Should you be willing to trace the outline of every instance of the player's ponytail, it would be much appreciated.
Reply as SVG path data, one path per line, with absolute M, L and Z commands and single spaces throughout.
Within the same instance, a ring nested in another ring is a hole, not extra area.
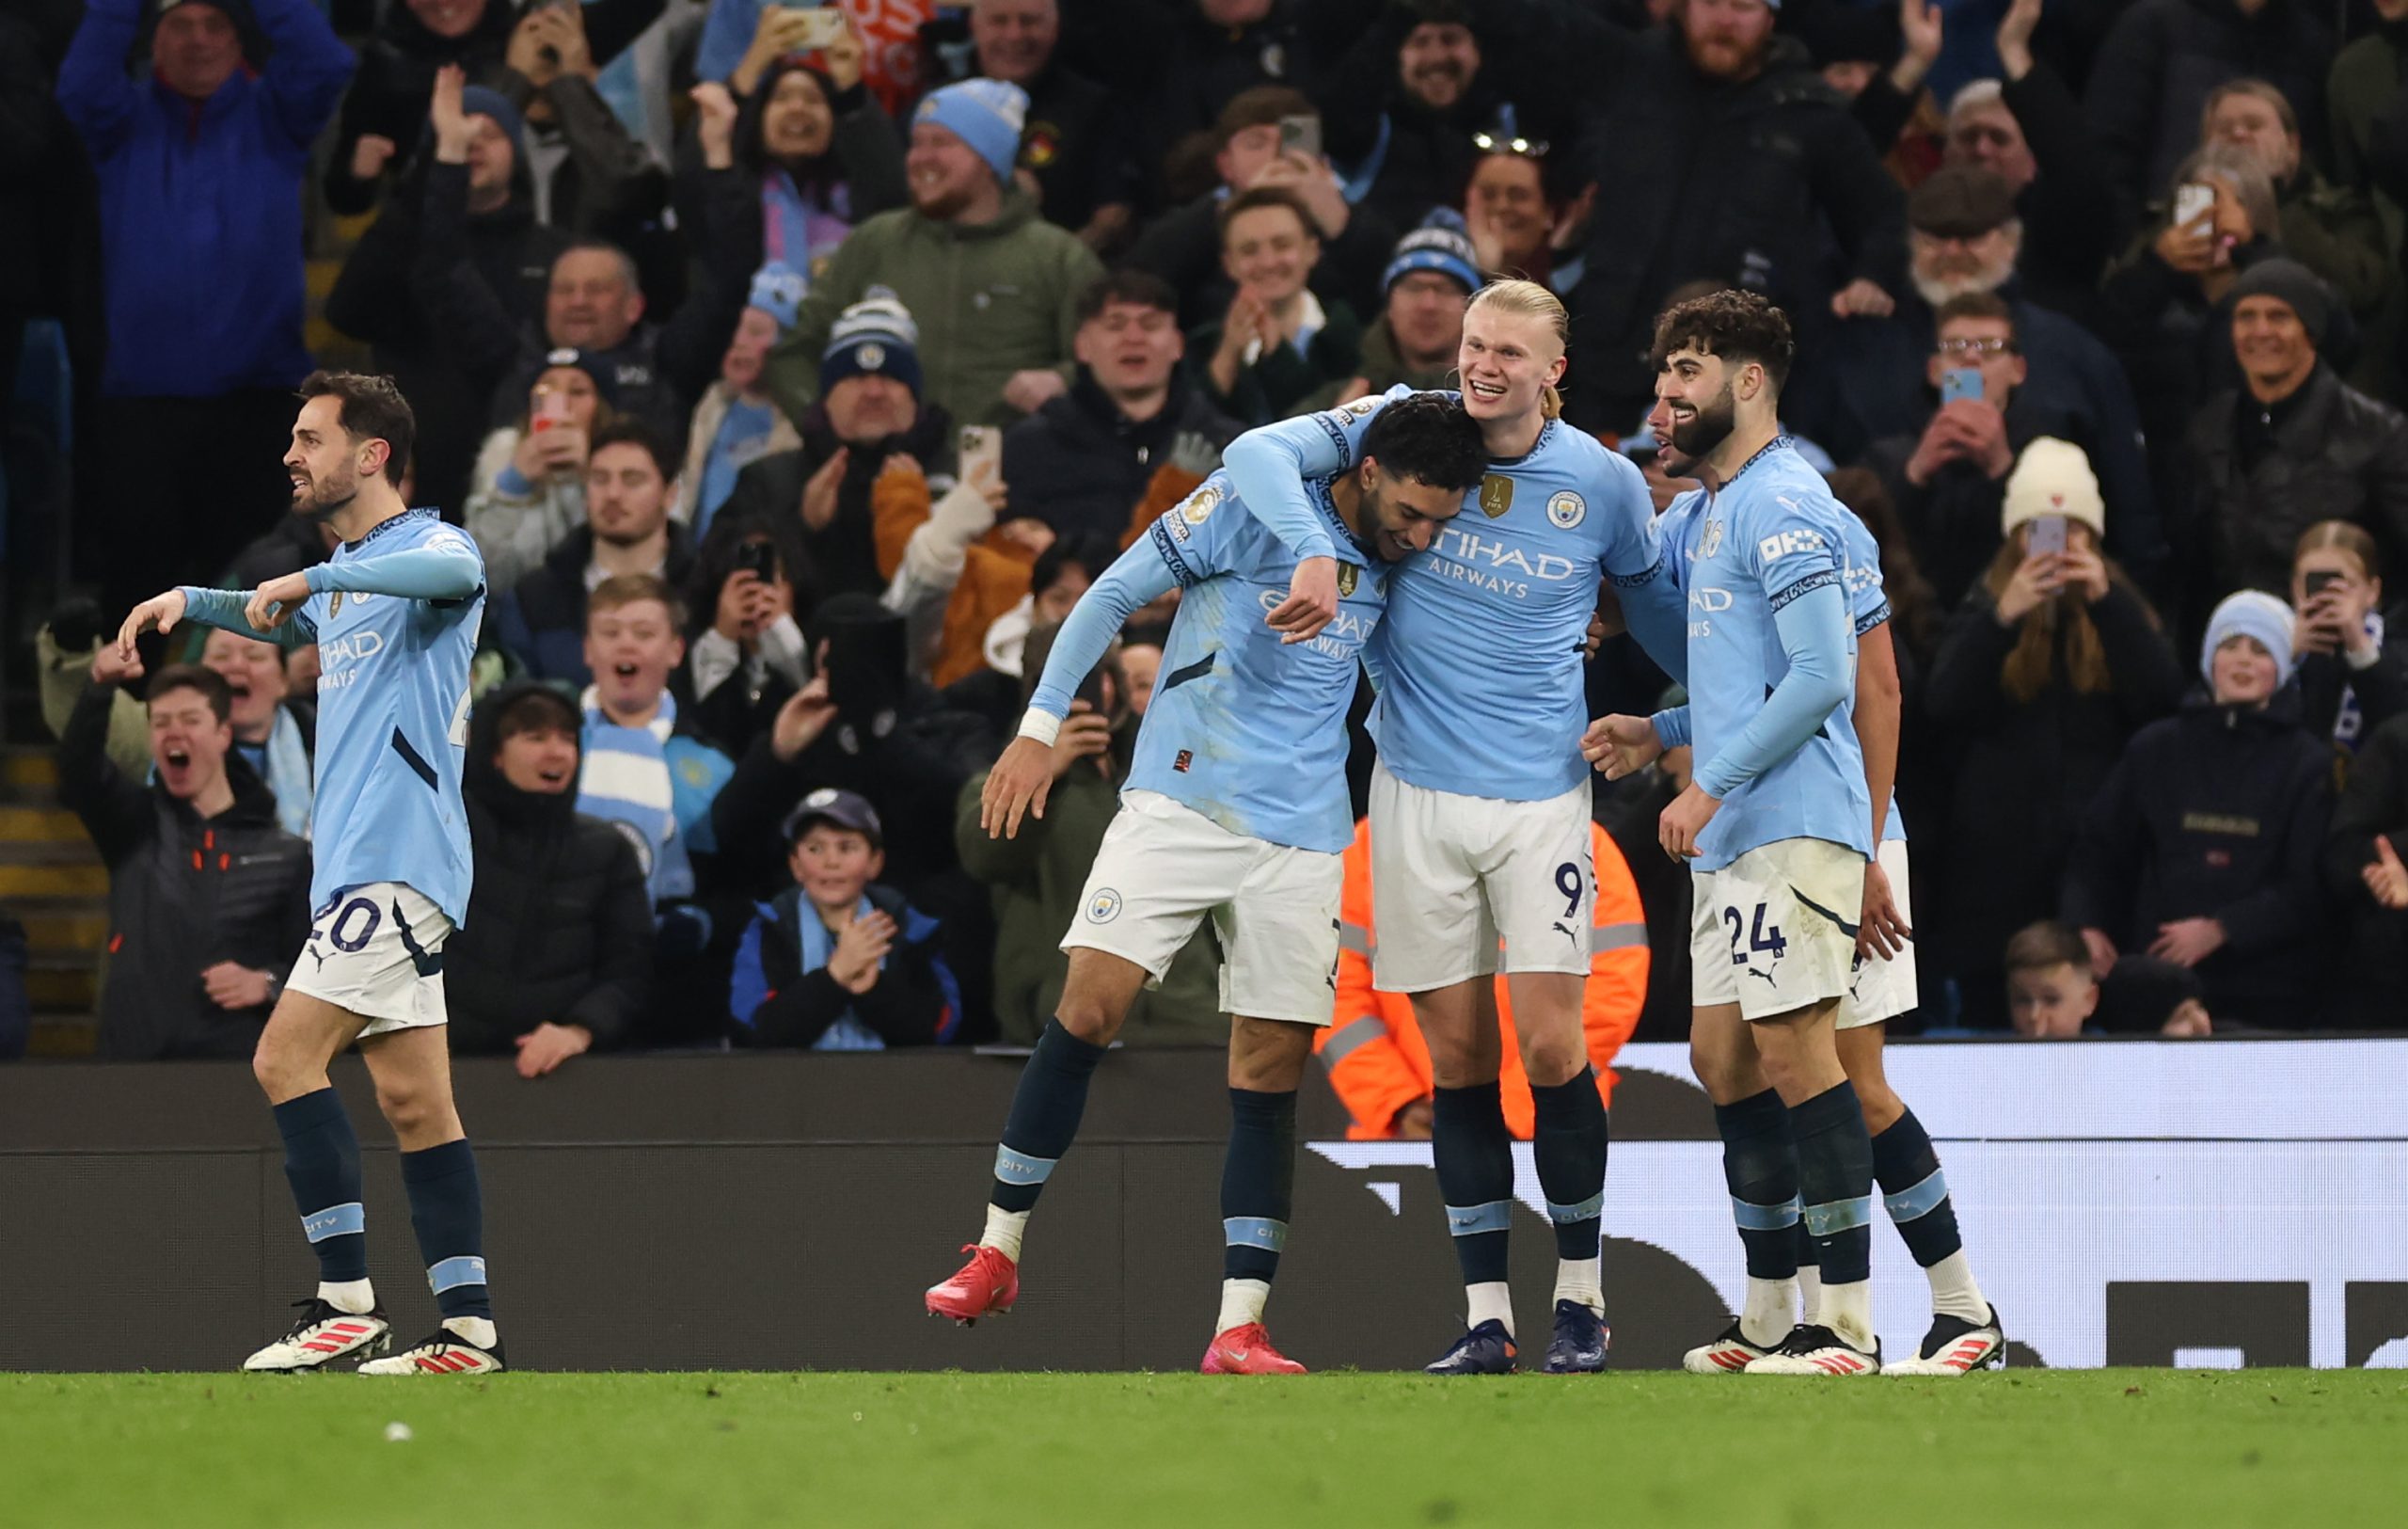
M 1473 296 L 1469 308 L 1540 320 L 1551 327 L 1560 347 L 1568 346 L 1568 311 L 1559 297 L 1544 284 L 1519 279 L 1500 279 L 1485 285 Z M 1545 389 L 1541 408 L 1545 419 L 1560 419 L 1563 406 L 1559 390 L 1551 385 Z

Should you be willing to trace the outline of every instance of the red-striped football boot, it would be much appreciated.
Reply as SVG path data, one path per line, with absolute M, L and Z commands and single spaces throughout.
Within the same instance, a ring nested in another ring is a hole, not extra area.
M 342 1313 L 327 1302 L 313 1297 L 293 1303 L 304 1313 L 290 1333 L 249 1355 L 242 1366 L 245 1371 L 295 1373 L 318 1369 L 338 1359 L 367 1359 L 384 1351 L 390 1345 L 390 1325 L 381 1308 L 360 1314 Z
M 1735 1375 L 1744 1372 L 1751 1364 L 1778 1351 L 1779 1346 L 1764 1346 L 1751 1343 L 1745 1337 L 1740 1321 L 1736 1317 L 1725 1330 L 1708 1343 L 1689 1350 L 1684 1356 L 1683 1368 L 1689 1373 L 1703 1375 Z
M 1977 1369 L 2004 1369 L 2005 1362 L 2005 1346 L 2001 1318 L 1992 1305 L 1986 1324 L 1975 1324 L 1949 1314 L 1937 1314 L 1918 1354 L 1885 1366 L 1882 1374 L 1893 1376 L 1957 1377 Z
M 502 1372 L 506 1368 L 503 1348 L 498 1337 L 488 1346 L 472 1344 L 445 1326 L 415 1346 L 360 1365 L 359 1374 L 386 1376 L 415 1375 L 450 1376 L 484 1376 Z
M 1870 1351 L 1859 1349 L 1826 1325 L 1813 1324 L 1797 1326 L 1777 1351 L 1748 1365 L 1747 1375 L 1840 1377 L 1878 1374 L 1881 1366 L 1877 1339 Z

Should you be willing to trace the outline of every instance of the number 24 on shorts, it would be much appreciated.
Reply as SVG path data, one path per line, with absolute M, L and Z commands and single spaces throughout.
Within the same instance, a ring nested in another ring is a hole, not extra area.
M 1738 906 L 1726 906 L 1721 918 L 1729 925 L 1734 965 L 1747 965 L 1750 952 L 1768 952 L 1776 962 L 1786 952 L 1786 940 L 1777 925 L 1767 928 L 1765 921 L 1766 904 L 1760 902 L 1755 905 L 1751 924 L 1744 919 Z M 1744 929 L 1748 942 L 1745 950 L 1740 947 Z

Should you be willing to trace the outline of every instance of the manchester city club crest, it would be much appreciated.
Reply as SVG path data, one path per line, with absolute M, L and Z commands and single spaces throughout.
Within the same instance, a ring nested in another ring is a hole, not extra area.
M 1111 888 L 1099 888 L 1087 901 L 1085 916 L 1089 921 L 1100 924 L 1110 922 L 1121 911 L 1122 901 L 1120 894 Z
M 1547 505 L 1547 517 L 1551 523 L 1560 529 L 1571 529 L 1579 525 L 1585 517 L 1585 501 L 1579 493 L 1570 490 L 1563 490 L 1551 497 Z
M 1502 474 L 1491 473 L 1484 476 L 1479 491 L 1479 505 L 1484 515 L 1493 520 L 1508 513 L 1512 505 L 1514 488 L 1513 480 Z
M 1706 521 L 1702 534 L 1699 554 L 1702 558 L 1712 558 L 1719 549 L 1723 540 L 1723 524 L 1718 519 L 1709 518 Z
M 1339 572 L 1338 586 L 1341 598 L 1351 597 L 1356 592 L 1360 569 L 1355 565 L 1340 563 Z

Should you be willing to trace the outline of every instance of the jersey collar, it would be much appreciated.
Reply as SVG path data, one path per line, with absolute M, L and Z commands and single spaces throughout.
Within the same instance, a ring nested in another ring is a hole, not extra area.
M 357 540 L 342 544 L 344 549 L 355 550 L 362 549 L 392 529 L 426 518 L 438 516 L 438 511 L 432 507 L 415 507 L 381 522 Z
M 1331 488 L 1334 478 L 1318 478 L 1307 481 L 1315 502 L 1329 528 L 1355 549 L 1366 566 L 1373 565 L 1378 559 L 1347 524 L 1336 509 Z

